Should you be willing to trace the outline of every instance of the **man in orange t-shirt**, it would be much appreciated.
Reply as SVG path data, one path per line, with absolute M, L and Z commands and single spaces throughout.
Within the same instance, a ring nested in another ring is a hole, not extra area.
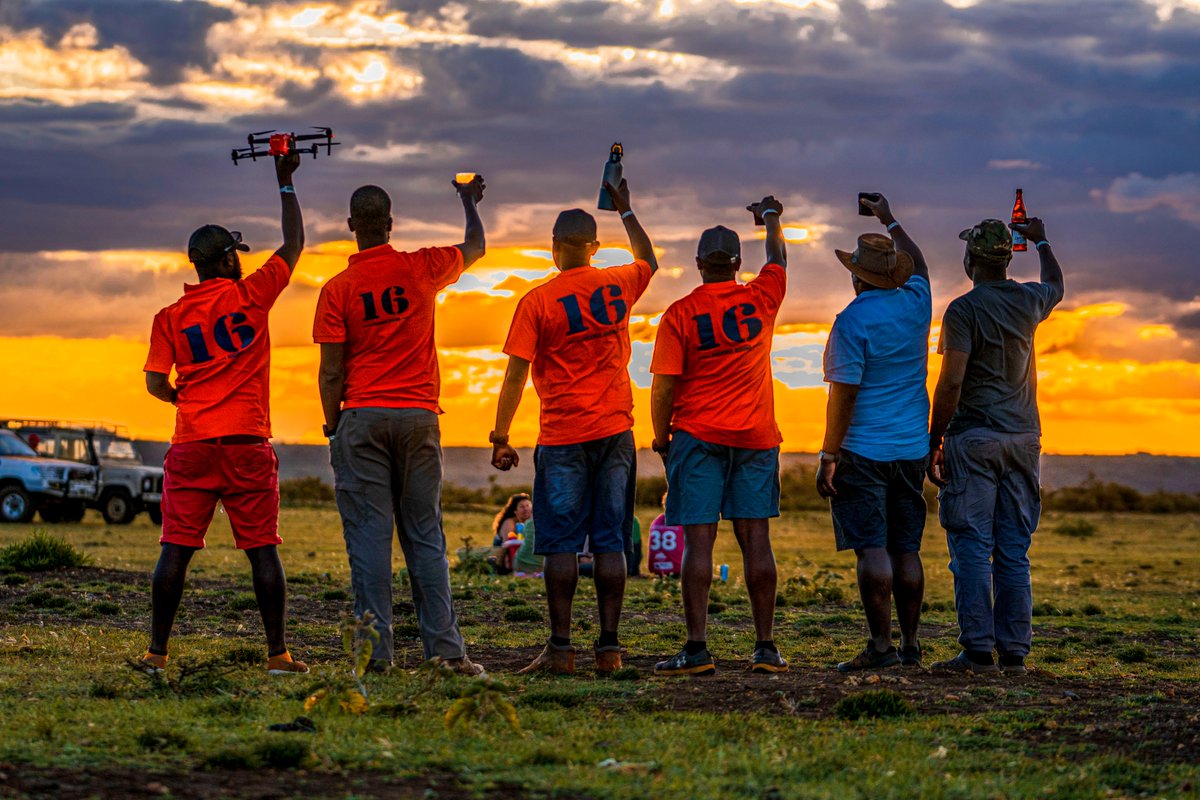
M 405 558 L 426 659 L 440 657 L 457 672 L 474 676 L 484 670 L 467 657 L 452 603 L 441 510 L 442 457 L 438 419 L 440 382 L 433 330 L 437 295 L 485 253 L 484 230 L 476 206 L 485 191 L 480 175 L 467 184 L 455 184 L 467 218 L 463 244 L 400 253 L 389 245 L 392 224 L 390 196 L 379 186 L 362 186 L 351 195 L 349 225 L 360 251 L 350 256 L 348 267 L 325 284 L 318 300 L 313 337 L 321 346 L 320 390 L 355 599 L 355 613 L 372 612 L 380 638 L 374 648 L 372 669 L 385 672 L 393 661 L 392 594 L 392 537 L 395 529 Z
M 786 292 L 786 254 L 780 219 L 782 205 L 770 195 L 750 207 L 766 224 L 767 265 L 745 286 L 736 281 L 741 264 L 740 242 L 736 232 L 720 226 L 703 232 L 696 257 L 703 284 L 667 309 L 659 325 L 651 367 L 653 377 L 651 400 L 655 451 L 662 455 L 667 469 L 666 523 L 683 526 L 686 543 L 682 566 L 682 593 L 689 639 L 679 654 L 655 666 L 657 675 L 701 674 L 716 671 L 706 644 L 707 608 L 713 569 L 712 556 L 719 518 L 732 519 L 735 536 L 742 551 L 757 639 L 750 667 L 755 672 L 785 672 L 788 666 L 773 643 L 773 619 L 776 591 L 776 567 L 769 537 L 769 519 L 779 514 L 779 446 L 782 439 L 775 420 L 770 355 L 775 319 Z
M 209 224 L 192 233 L 187 253 L 197 272 L 199 284 L 185 285 L 183 298 L 155 315 L 145 373 L 149 393 L 177 407 L 175 432 L 164 462 L 162 549 L 153 578 L 151 644 L 140 664 L 149 671 L 161 672 L 167 663 L 167 644 L 182 595 L 188 565 L 194 553 L 205 546 L 205 534 L 220 500 L 230 521 L 237 547 L 245 551 L 251 563 L 254 587 L 268 641 L 268 673 L 277 675 L 308 672 L 306 665 L 291 658 L 286 646 L 286 579 L 278 554 L 278 461 L 270 442 L 269 386 L 270 356 L 268 313 L 289 281 L 304 245 L 302 216 L 291 178 L 300 158 L 296 152 L 274 159 L 281 198 L 284 243 L 261 268 L 243 280 L 239 251 L 249 251 L 239 233 Z M 176 372 L 176 386 L 169 383 L 172 367 Z
M 518 304 L 504 348 L 510 359 L 499 399 L 495 428 L 488 439 L 493 445 L 493 466 L 506 471 L 519 463 L 516 451 L 508 443 L 508 433 L 532 365 L 533 383 L 541 401 L 540 434 L 535 452 L 534 517 L 537 524 L 536 553 L 545 556 L 545 573 L 552 634 L 542 653 L 521 672 L 545 670 L 563 674 L 574 672 L 575 650 L 570 641 L 572 603 L 578 578 L 577 554 L 590 542 L 601 628 L 595 651 L 597 673 L 609 673 L 622 665 L 617 634 L 627 573 L 625 559 L 632 527 L 636 450 L 632 433 L 632 393 L 628 369 L 631 353 L 628 328 L 630 311 L 647 287 L 657 265 L 653 245 L 630 208 L 628 185 L 622 180 L 620 187 L 606 186 L 627 230 L 635 262 L 601 270 L 590 265 L 599 246 L 595 218 L 578 208 L 560 213 L 553 232 L 553 258 L 561 274 L 530 291 Z

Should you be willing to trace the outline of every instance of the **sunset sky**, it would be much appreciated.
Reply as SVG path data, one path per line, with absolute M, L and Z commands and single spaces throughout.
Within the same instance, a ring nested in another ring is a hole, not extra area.
M 748 271 L 758 271 L 763 250 L 744 204 L 772 192 L 786 204 L 790 285 L 774 347 L 778 412 L 786 449 L 815 451 L 823 429 L 822 349 L 835 314 L 852 298 L 849 278 L 832 253 L 879 226 L 854 214 L 857 191 L 882 191 L 925 253 L 932 270 L 935 326 L 949 300 L 968 289 L 957 232 L 985 217 L 1007 217 L 1015 187 L 1023 187 L 1031 214 L 1043 217 L 1067 277 L 1067 299 L 1038 333 L 1040 395 L 1047 452 L 1200 454 L 1200 0 L 1054 0 L 1014 3 L 964 0 L 550 0 L 286 2 L 227 0 L 10 0 L 0 4 L 0 345 L 5 356 L 0 415 L 100 419 L 127 424 L 139 438 L 169 438 L 174 410 L 146 395 L 142 373 L 151 318 L 195 277 L 183 253 L 189 232 L 210 221 L 245 232 L 252 267 L 279 244 L 278 200 L 269 163 L 231 164 L 228 154 L 250 131 L 330 125 L 344 144 L 331 159 L 305 160 L 296 177 L 310 244 L 273 315 L 272 413 L 278 442 L 321 441 L 312 317 L 319 288 L 354 251 L 343 221 L 352 189 L 376 182 L 393 193 L 398 248 L 460 242 L 463 218 L 449 181 L 455 171 L 483 172 L 489 255 L 441 298 L 438 321 L 446 445 L 485 445 L 505 360 L 498 350 L 519 297 L 552 274 L 548 233 L 560 208 L 592 208 L 609 144 L 622 140 L 635 207 L 660 252 L 663 268 L 633 313 L 637 441 L 649 446 L 648 367 L 658 315 L 698 283 L 693 256 L 700 231 L 720 222 L 741 232 Z M 629 259 L 617 215 L 598 212 L 605 265 Z M 533 444 L 537 399 L 530 388 L 513 430 L 516 444 Z M 1015 256 L 1013 277 L 1036 278 L 1037 255 Z

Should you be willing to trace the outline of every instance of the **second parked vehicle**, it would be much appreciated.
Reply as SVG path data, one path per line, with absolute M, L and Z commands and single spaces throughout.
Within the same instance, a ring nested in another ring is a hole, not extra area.
M 145 465 L 123 428 L 103 423 L 79 423 L 44 420 L 0 420 L 0 427 L 12 430 L 34 445 L 39 455 L 93 465 L 99 470 L 99 487 L 95 495 L 86 501 L 86 506 L 99 509 L 108 524 L 128 524 L 144 510 L 155 524 L 161 524 L 162 467 Z M 83 516 L 73 507 L 65 509 L 61 515 L 51 506 L 38 511 L 46 522 L 76 521 Z

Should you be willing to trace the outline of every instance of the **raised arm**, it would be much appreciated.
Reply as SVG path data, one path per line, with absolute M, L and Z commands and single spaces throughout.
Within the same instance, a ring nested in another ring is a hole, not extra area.
M 766 263 L 775 263 L 786 269 L 787 263 L 786 244 L 782 229 L 781 216 L 783 209 L 782 203 L 770 194 L 758 202 L 748 205 L 747 209 L 763 220 L 766 230 Z
M 821 497 L 828 497 L 838 494 L 832 485 L 842 445 L 851 423 L 859 389 L 859 385 L 835 382 L 831 382 L 826 414 L 826 429 L 821 451 L 821 456 L 817 476 L 817 490 Z
M 937 486 L 944 486 L 948 479 L 945 468 L 942 441 L 946 430 L 957 408 L 970 354 L 960 350 L 945 349 L 941 369 L 932 404 L 932 417 L 930 425 L 930 465 L 928 471 L 929 478 Z
M 287 263 L 290 270 L 294 270 L 305 244 L 302 215 L 293 181 L 293 174 L 300 164 L 300 155 L 293 148 L 287 156 L 275 156 L 275 165 L 282 205 L 282 220 L 283 244 L 275 253 Z
M 344 390 L 345 375 L 344 366 L 344 343 L 320 343 L 320 363 L 318 381 L 319 393 L 324 414 L 326 435 L 331 438 L 339 421 Z
M 499 396 L 495 424 L 489 439 L 493 446 L 492 464 L 495 468 L 505 471 L 519 465 L 519 454 L 508 443 L 510 427 L 522 398 L 530 366 L 530 362 L 516 356 L 510 356 Z
M 651 266 L 652 273 L 657 271 L 658 265 L 652 242 L 631 208 L 628 182 L 624 178 L 617 188 L 606 182 L 605 187 L 613 201 L 614 206 L 620 214 L 630 242 L 631 250 L 635 259 L 647 262 Z
M 157 372 L 146 372 L 146 384 L 148 393 L 154 397 L 165 402 L 175 404 L 178 395 L 177 391 L 170 383 L 168 374 Z
M 905 252 L 912 258 L 914 266 L 914 274 L 922 277 L 929 281 L 930 277 L 928 266 L 921 251 L 904 228 L 896 219 L 892 213 L 887 198 L 880 194 L 879 201 L 871 201 L 866 198 L 861 198 L 860 203 L 871 211 L 874 216 L 884 225 L 895 243 L 897 250 Z
M 1065 289 L 1065 280 L 1061 267 L 1051 249 L 1051 245 L 1046 238 L 1046 231 L 1042 219 L 1034 217 L 1028 220 L 1027 224 L 1010 224 L 1010 228 L 1025 235 L 1028 241 L 1033 242 L 1039 254 L 1040 262 L 1040 281 L 1054 288 L 1057 293 L 1058 300 L 1062 299 Z
M 476 175 L 473 180 L 466 184 L 454 183 L 464 208 L 465 224 L 464 241 L 456 246 L 463 254 L 464 268 L 468 268 L 485 255 L 486 247 L 484 227 L 476 205 L 482 200 L 485 187 L 482 175 Z

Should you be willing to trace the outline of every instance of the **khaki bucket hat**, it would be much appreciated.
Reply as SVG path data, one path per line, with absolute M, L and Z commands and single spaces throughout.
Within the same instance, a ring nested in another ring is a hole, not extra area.
M 875 233 L 867 233 L 858 237 L 857 248 L 853 253 L 835 250 L 836 255 L 843 265 L 862 281 L 878 288 L 893 289 L 905 285 L 912 275 L 914 266 L 912 259 L 906 252 L 896 250 L 893 240 L 887 236 Z

